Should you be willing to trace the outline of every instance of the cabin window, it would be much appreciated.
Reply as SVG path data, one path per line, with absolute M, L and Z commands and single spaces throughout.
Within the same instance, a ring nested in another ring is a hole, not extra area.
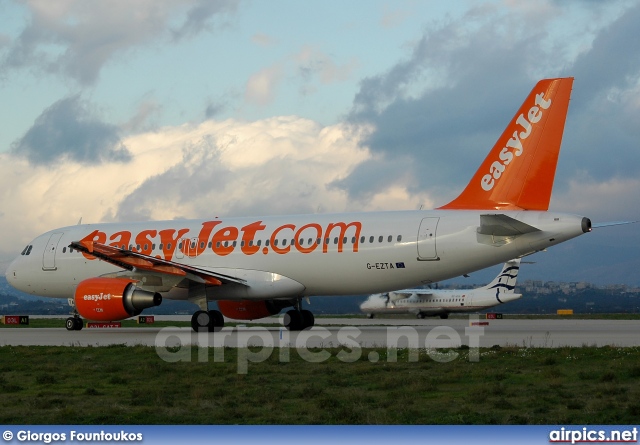
M 200 249 L 204 249 L 205 245 L 205 242 L 201 242 L 200 245 Z
M 374 242 L 374 237 L 372 236 L 370 236 L 369 242 L 372 243 Z
M 398 235 L 397 238 L 397 242 L 401 242 L 402 238 L 402 235 Z
M 259 247 L 260 245 L 261 247 L 261 240 L 258 240 L 256 245 Z
M 148 249 L 148 244 L 145 244 L 144 246 L 144 250 L 147 251 Z
M 63 247 L 63 253 L 66 253 L 66 247 Z
M 379 236 L 379 240 L 378 238 L 379 243 L 382 243 L 383 241 L 383 236 Z
M 211 240 L 208 244 L 208 248 L 212 248 L 212 243 Z
M 233 241 L 232 245 L 234 246 L 232 247 L 236 247 L 237 243 L 236 241 Z
M 392 242 L 392 237 L 393 239 L 392 235 L 389 235 L 388 238 L 388 242 Z
M 360 244 L 361 243 L 363 244 L 365 241 L 365 237 L 363 236 L 361 236 L 360 240 Z
M 334 240 L 334 244 L 337 244 L 338 242 L 338 237 L 335 237 Z
M 167 246 L 167 250 L 171 250 L 172 246 L 172 243 L 168 243 Z

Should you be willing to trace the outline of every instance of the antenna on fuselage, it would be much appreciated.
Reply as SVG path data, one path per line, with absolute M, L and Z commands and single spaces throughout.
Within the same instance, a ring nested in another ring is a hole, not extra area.
M 77 224 L 77 225 L 81 225 L 82 223 L 82 218 L 81 216 Z

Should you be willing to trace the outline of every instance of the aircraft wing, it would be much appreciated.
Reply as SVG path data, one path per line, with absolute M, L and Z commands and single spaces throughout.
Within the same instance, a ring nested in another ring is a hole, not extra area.
M 232 283 L 247 285 L 246 281 L 238 278 L 159 258 L 146 255 L 136 252 L 90 241 L 82 242 L 71 242 L 70 247 L 96 257 L 101 260 L 127 270 L 140 272 L 141 271 L 164 274 L 176 277 L 183 277 L 199 283 L 218 286 L 223 284 Z
M 434 294 L 432 290 L 420 289 L 409 289 L 401 291 L 396 291 L 392 292 L 393 295 L 391 299 L 393 301 L 410 298 L 414 295 L 427 296 Z

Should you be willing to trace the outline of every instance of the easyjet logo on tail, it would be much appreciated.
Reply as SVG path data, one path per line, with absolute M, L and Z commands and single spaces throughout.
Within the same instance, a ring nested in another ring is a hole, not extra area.
M 551 99 L 545 100 L 544 93 L 538 93 L 535 97 L 535 105 L 530 108 L 526 114 L 522 113 L 517 117 L 516 124 L 523 128 L 517 129 L 513 132 L 513 136 L 507 141 L 506 146 L 499 152 L 499 160 L 494 161 L 490 166 L 489 173 L 484 175 L 481 179 L 481 186 L 483 190 L 488 191 L 492 190 L 496 182 L 502 175 L 515 156 L 521 156 L 524 150 L 523 143 L 531 134 L 534 127 L 541 119 L 543 115 L 543 110 L 547 110 L 551 104 Z

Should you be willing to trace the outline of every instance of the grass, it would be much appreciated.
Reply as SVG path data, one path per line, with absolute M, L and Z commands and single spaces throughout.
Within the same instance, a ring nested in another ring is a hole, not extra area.
M 162 361 L 153 347 L 20 347 L 0 346 L 0 424 L 413 424 L 635 424 L 640 414 L 640 348 L 574 348 L 538 349 L 514 347 L 482 349 L 479 362 L 469 362 L 467 349 L 456 350 L 458 358 L 445 364 L 432 360 L 424 349 L 419 352 L 417 362 L 409 361 L 409 350 L 399 350 L 397 362 L 389 362 L 386 348 L 363 349 L 359 355 L 345 348 L 325 349 L 330 358 L 318 363 L 306 362 L 295 349 L 290 351 L 288 362 L 279 357 L 287 351 L 276 349 L 259 363 L 249 362 L 247 374 L 238 374 L 238 360 L 259 350 L 222 349 L 214 351 L 190 350 L 193 361 L 172 363 Z M 339 359 L 339 353 L 354 353 L 356 360 L 348 364 Z M 368 358 L 378 353 L 379 360 L 373 364 Z M 206 363 L 197 359 L 207 356 Z

